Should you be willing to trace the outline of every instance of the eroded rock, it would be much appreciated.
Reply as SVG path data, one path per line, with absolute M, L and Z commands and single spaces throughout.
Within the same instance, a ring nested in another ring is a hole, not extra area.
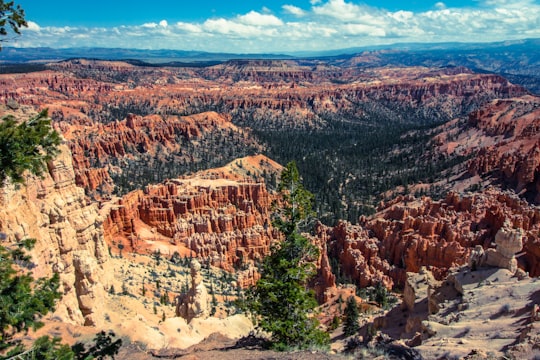
M 188 293 L 180 295 L 177 299 L 176 315 L 185 319 L 189 322 L 195 318 L 201 318 L 203 319 L 208 317 L 210 312 L 209 307 L 209 303 L 208 292 L 202 280 L 201 269 L 201 264 L 195 259 L 191 261 L 191 275 L 192 279 L 191 286 Z

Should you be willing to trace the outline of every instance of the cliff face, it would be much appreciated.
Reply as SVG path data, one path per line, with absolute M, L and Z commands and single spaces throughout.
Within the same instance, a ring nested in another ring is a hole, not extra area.
M 361 218 L 361 225 L 352 225 L 343 221 L 333 228 L 319 226 L 318 235 L 327 241 L 331 256 L 339 259 L 342 274 L 357 280 L 361 286 L 369 286 L 381 281 L 388 286 L 396 283 L 403 286 L 406 272 L 418 272 L 422 266 L 427 266 L 437 278 L 442 278 L 451 267 L 465 264 L 473 247 L 479 244 L 485 248 L 491 247 L 497 233 L 507 219 L 512 227 L 524 229 L 524 255 L 518 258 L 519 266 L 534 276 L 540 275 L 540 259 L 538 252 L 538 232 L 540 228 L 540 210 L 513 195 L 493 189 L 489 189 L 479 193 L 460 196 L 451 192 L 444 200 L 436 201 L 429 198 L 418 199 L 399 197 L 383 206 L 375 215 L 369 218 Z
M 540 171 L 540 98 L 532 97 L 516 99 L 494 101 L 473 113 L 469 117 L 468 125 L 476 129 L 485 137 L 492 140 L 490 144 L 480 149 L 477 156 L 469 162 L 469 173 L 482 175 L 495 171 L 503 183 L 528 197 L 533 202 L 540 203 L 540 179 L 538 175 Z
M 167 242 L 169 252 L 189 250 L 195 257 L 204 259 L 214 265 L 230 271 L 245 264 L 249 261 L 260 259 L 269 253 L 270 243 L 279 236 L 272 228 L 269 221 L 272 196 L 268 193 L 264 184 L 221 179 L 187 179 L 168 180 L 160 185 L 147 186 L 144 191 L 140 190 L 128 194 L 112 206 L 104 225 L 106 237 L 117 242 L 125 242 L 124 248 L 135 251 L 146 251 L 148 242 Z M 145 238 L 145 228 L 160 236 Z
M 356 141 L 369 142 L 350 137 L 354 131 L 363 134 L 375 132 L 374 136 L 386 137 L 408 127 L 417 128 L 465 116 L 490 100 L 525 95 L 525 90 L 508 82 L 505 78 L 490 74 L 476 74 L 465 68 L 389 67 L 373 68 L 332 66 L 324 62 L 265 60 L 234 61 L 206 68 L 154 68 L 133 66 L 116 62 L 75 60 L 49 65 L 52 70 L 27 74 L 0 75 L 0 101 L 14 100 L 20 103 L 49 108 L 51 116 L 68 141 L 74 156 L 77 183 L 84 187 L 92 198 L 101 200 L 196 171 L 217 166 L 240 157 L 264 151 L 279 159 L 290 158 L 287 142 L 280 143 L 285 137 L 298 135 L 303 142 L 300 150 L 323 144 L 322 149 L 296 155 L 310 161 L 316 161 L 325 171 L 310 175 L 316 187 L 311 190 L 321 194 L 325 183 L 331 183 L 331 198 L 346 198 L 347 203 L 362 202 L 366 195 L 348 198 L 350 194 L 365 186 L 354 183 L 362 180 L 365 169 L 356 168 L 370 162 L 362 160 L 354 167 L 343 153 L 316 158 L 321 154 L 334 152 L 334 143 L 347 144 L 354 152 Z M 382 157 L 393 151 L 388 147 L 374 156 Z M 336 167 L 329 160 L 333 155 L 338 159 Z M 353 207 L 350 218 L 359 210 Z
M 57 307 L 55 314 L 64 321 L 80 325 L 99 325 L 102 317 L 96 314 L 100 312 L 98 305 L 106 294 L 104 288 L 109 280 L 103 270 L 103 266 L 109 258 L 102 230 L 102 221 L 98 215 L 97 206 L 87 202 L 82 188 L 76 186 L 70 151 L 66 145 L 61 145 L 61 153 L 55 160 L 48 164 L 48 171 L 42 179 L 28 176 L 26 185 L 17 190 L 10 185 L 0 189 L 0 231 L 6 233 L 9 242 L 34 237 L 37 241 L 32 254 L 37 268 L 33 269 L 35 277 L 51 276 L 54 271 L 60 275 L 63 296 Z

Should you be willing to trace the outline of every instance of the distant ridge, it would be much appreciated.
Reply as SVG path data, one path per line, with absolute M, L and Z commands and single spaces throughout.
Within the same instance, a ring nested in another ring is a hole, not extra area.
M 297 60 L 300 65 L 313 66 L 321 62 L 337 67 L 361 67 L 365 68 L 387 66 L 466 67 L 476 72 L 493 73 L 504 76 L 513 83 L 524 86 L 533 93 L 540 94 L 540 39 L 525 39 L 487 43 L 409 43 L 363 47 L 314 52 L 300 52 L 285 54 L 252 54 L 212 53 L 199 51 L 126 49 L 114 48 L 68 48 L 64 49 L 42 48 L 22 48 L 4 47 L 0 53 L 0 73 L 39 71 L 44 69 L 42 65 L 48 63 L 82 58 L 86 59 L 124 61 L 137 66 L 196 67 L 209 67 L 229 61 L 256 60 Z
M 221 62 L 233 59 L 251 59 L 255 58 L 270 59 L 288 59 L 292 56 L 281 54 L 244 54 L 222 53 L 213 53 L 197 51 L 171 50 L 155 50 L 133 49 L 111 48 L 69 48 L 57 49 L 45 47 L 39 48 L 25 48 L 3 47 L 0 56 L 0 63 L 50 62 L 59 61 L 76 58 L 87 58 L 103 60 L 117 60 L 142 61 L 149 64 L 183 63 L 216 62 Z
M 485 43 L 461 43 L 457 42 L 445 43 L 404 43 L 337 49 L 333 50 L 293 52 L 278 54 L 270 53 L 266 54 L 254 53 L 249 54 L 233 53 L 217 53 L 189 50 L 172 50 L 168 49 L 152 50 L 140 49 L 87 47 L 58 49 L 49 47 L 27 48 L 3 47 L 0 53 L 0 63 L 43 62 L 60 61 L 75 58 L 89 58 L 103 60 L 118 60 L 143 61 L 149 64 L 159 63 L 161 65 L 168 63 L 221 62 L 234 59 L 277 59 L 346 57 L 365 52 L 379 52 L 384 51 L 411 52 L 458 51 L 463 52 L 486 51 L 492 52 L 503 49 L 513 51 L 532 51 L 537 54 L 540 52 L 540 39 L 524 39 Z

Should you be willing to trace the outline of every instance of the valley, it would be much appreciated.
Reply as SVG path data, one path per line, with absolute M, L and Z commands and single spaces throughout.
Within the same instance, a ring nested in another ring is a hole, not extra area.
M 332 357 L 354 344 L 345 342 L 340 325 L 331 329 L 333 319 L 343 319 L 343 296 L 357 295 L 362 310 L 360 338 L 373 349 L 398 349 L 429 358 L 442 358 L 461 337 L 459 357 L 487 347 L 476 331 L 464 333 L 444 327 L 455 321 L 444 308 L 469 303 L 453 313 L 507 329 L 507 333 L 485 332 L 500 338 L 492 359 L 512 353 L 515 358 L 537 355 L 538 324 L 531 312 L 539 301 L 535 282 L 540 273 L 540 98 L 498 74 L 474 71 L 466 67 L 417 64 L 380 66 L 378 59 L 352 59 L 245 59 L 198 67 L 145 66 L 119 61 L 75 59 L 45 64 L 42 71 L 0 75 L 0 114 L 24 118 L 47 107 L 55 129 L 64 137 L 60 156 L 50 163 L 44 178 L 28 175 L 25 187 L 4 186 L 0 195 L 0 229 L 10 242 L 29 237 L 39 240 L 32 254 L 37 277 L 59 272 L 63 297 L 41 333 L 57 333 L 72 341 L 90 336 L 89 328 L 112 329 L 130 344 L 122 349 L 124 358 L 158 358 L 188 355 L 190 346 L 209 347 L 200 352 L 224 351 L 216 334 L 234 339 L 253 335 L 253 325 L 244 314 L 241 302 L 247 289 L 260 278 L 260 262 L 283 237 L 273 223 L 273 213 L 280 204 L 277 190 L 283 165 L 296 160 L 304 186 L 314 194 L 316 215 L 305 234 L 320 251 L 313 263 L 317 273 L 310 283 L 321 308 L 321 322 L 332 338 Z M 497 266 L 497 276 L 469 266 L 469 258 L 479 249 L 495 251 L 494 241 L 501 231 L 518 232 L 521 248 L 508 256 L 512 265 Z M 487 306 L 490 300 L 456 274 L 460 271 L 479 276 L 479 282 L 522 293 L 510 307 L 517 320 L 513 323 Z M 178 316 L 179 297 L 188 292 L 196 259 L 202 266 L 199 275 L 208 297 L 191 299 L 205 304 L 212 316 L 188 321 Z M 378 288 L 385 297 L 393 289 L 403 305 L 385 306 L 365 294 Z M 410 298 L 412 272 L 425 277 L 417 281 L 416 298 Z

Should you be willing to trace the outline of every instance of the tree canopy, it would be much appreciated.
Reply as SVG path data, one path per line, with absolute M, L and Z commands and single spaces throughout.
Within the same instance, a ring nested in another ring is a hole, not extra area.
M 273 225 L 284 234 L 284 241 L 274 245 L 269 256 L 262 261 L 261 277 L 249 294 L 248 306 L 255 315 L 261 329 L 270 333 L 274 347 L 278 349 L 297 348 L 308 348 L 314 346 L 326 345 L 328 341 L 328 335 L 318 328 L 318 322 L 314 315 L 317 304 L 313 292 L 307 288 L 308 281 L 315 275 L 316 270 L 314 263 L 318 256 L 318 249 L 304 236 L 299 233 L 299 225 L 307 220 L 312 213 L 311 206 L 313 195 L 303 188 L 296 164 L 292 162 L 283 170 L 279 187 L 282 197 L 280 208 L 276 210 Z
M 347 300 L 345 311 L 344 332 L 344 336 L 348 336 L 354 335 L 359 332 L 360 326 L 358 323 L 359 315 L 358 306 L 356 300 L 354 296 L 350 296 Z

